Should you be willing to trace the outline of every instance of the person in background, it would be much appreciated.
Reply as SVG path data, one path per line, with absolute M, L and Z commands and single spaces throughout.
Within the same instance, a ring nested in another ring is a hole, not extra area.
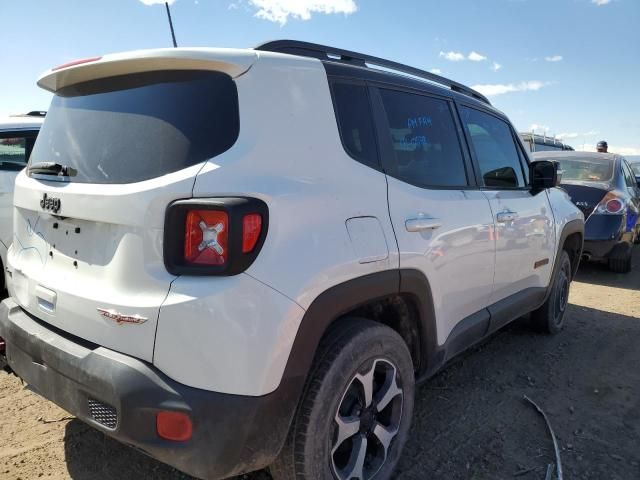
M 598 142 L 596 148 L 597 148 L 597 152 L 602 153 L 608 153 L 608 146 L 607 142 L 603 140 Z

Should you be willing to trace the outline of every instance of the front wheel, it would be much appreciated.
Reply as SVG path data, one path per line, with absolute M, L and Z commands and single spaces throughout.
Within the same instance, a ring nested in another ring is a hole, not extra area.
M 551 291 L 545 303 L 531 314 L 531 318 L 535 326 L 540 330 L 545 332 L 554 334 L 559 332 L 564 327 L 564 318 L 568 304 L 570 285 L 572 278 L 572 271 L 570 259 L 568 253 L 563 250 L 560 255 L 559 262 L 559 267 L 552 279 Z
M 340 323 L 321 344 L 286 443 L 279 457 L 270 469 L 275 480 L 317 480 L 386 479 L 390 477 L 407 438 L 412 416 L 414 397 L 414 371 L 409 351 L 403 339 L 389 327 L 368 320 L 353 318 Z

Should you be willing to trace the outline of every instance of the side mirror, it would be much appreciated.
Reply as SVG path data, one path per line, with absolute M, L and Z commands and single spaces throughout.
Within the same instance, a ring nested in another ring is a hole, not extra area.
M 559 163 L 546 160 L 538 160 L 530 164 L 530 177 L 532 193 L 536 194 L 546 189 L 555 187 L 559 185 L 558 164 Z

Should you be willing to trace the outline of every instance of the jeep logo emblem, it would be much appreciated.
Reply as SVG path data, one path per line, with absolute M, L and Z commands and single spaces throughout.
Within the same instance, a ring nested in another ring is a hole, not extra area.
M 49 210 L 55 213 L 58 213 L 61 207 L 61 200 L 58 198 L 49 197 L 45 192 L 41 200 L 40 199 L 40 204 L 41 208 L 45 210 Z

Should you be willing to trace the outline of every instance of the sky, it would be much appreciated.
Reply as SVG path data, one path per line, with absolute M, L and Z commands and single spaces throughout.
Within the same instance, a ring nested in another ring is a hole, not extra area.
M 607 140 L 612 151 L 628 155 L 640 155 L 640 0 L 172 0 L 171 10 L 179 46 L 202 46 L 248 48 L 272 39 L 286 38 L 321 43 L 383 57 L 437 73 L 473 87 L 488 95 L 493 104 L 508 115 L 518 130 L 561 136 L 577 149 L 593 150 L 598 140 Z M 38 76 L 48 68 L 76 59 L 120 51 L 172 46 L 164 4 L 155 0 L 0 0 L 0 66 L 0 115 L 47 109 L 51 95 L 35 86 Z

